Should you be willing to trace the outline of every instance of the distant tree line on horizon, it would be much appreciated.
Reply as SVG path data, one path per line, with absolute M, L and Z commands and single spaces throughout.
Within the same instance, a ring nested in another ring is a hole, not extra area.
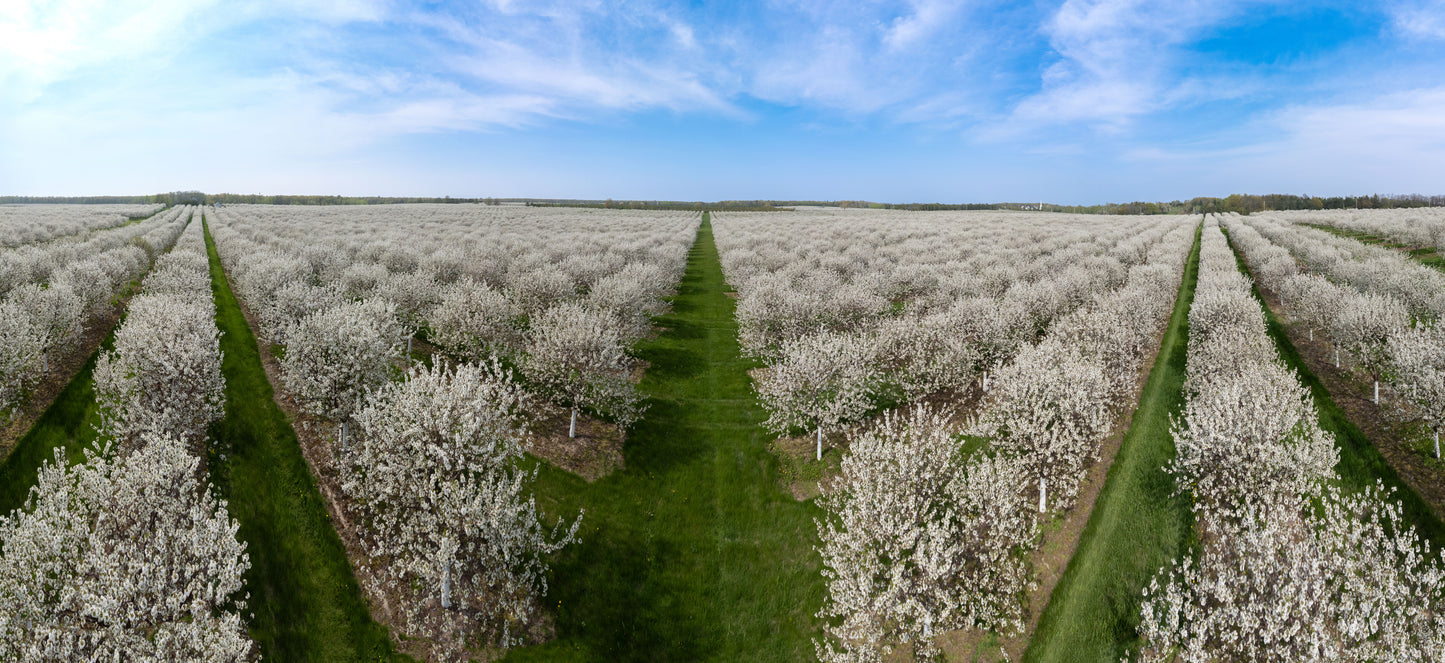
M 196 191 L 178 191 L 158 194 L 134 196 L 0 196 L 0 204 L 139 204 L 158 203 L 166 205 L 253 204 L 288 205 L 369 205 L 415 203 L 462 203 L 496 205 L 502 204 L 611 209 L 686 211 L 782 211 L 799 206 L 820 206 L 918 211 L 1007 210 L 1128 215 L 1227 213 L 1248 214 L 1261 211 L 1343 209 L 1388 209 L 1445 206 L 1445 195 L 1398 194 L 1325 197 L 1289 194 L 1233 194 L 1226 197 L 1196 197 L 1187 201 L 1108 203 L 1097 205 L 1062 205 L 1042 202 L 1030 203 L 883 203 L 861 200 L 729 200 L 712 202 L 690 201 L 596 200 L 483 197 L 479 198 L 312 195 L 212 194 Z

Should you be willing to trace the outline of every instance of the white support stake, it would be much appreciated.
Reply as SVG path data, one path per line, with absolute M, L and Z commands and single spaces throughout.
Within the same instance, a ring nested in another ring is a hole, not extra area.
M 446 609 L 451 609 L 450 593 L 451 589 L 451 564 L 447 563 L 444 569 L 442 593 L 442 607 Z

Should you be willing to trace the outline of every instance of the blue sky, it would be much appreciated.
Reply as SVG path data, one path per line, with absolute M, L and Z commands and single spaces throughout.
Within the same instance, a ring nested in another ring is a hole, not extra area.
M 1066 204 L 1252 193 L 1445 193 L 1445 0 L 1390 3 L 1157 0 L 998 2 L 409 2 L 398 0 L 141 1 L 11 0 L 0 6 L 0 193 L 77 195 L 194 189 L 233 192 L 671 199 L 852 199 L 961 202 L 1042 200 Z

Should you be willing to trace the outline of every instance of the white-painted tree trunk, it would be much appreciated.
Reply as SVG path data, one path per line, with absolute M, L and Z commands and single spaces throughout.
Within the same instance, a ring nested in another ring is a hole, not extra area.
M 42 351 L 42 359 L 43 369 L 46 373 L 49 369 L 48 366 L 48 354 Z
M 817 427 L 816 446 L 816 460 L 821 462 L 822 446 L 822 433 L 821 426 Z
M 1337 345 L 1334 349 L 1334 364 L 1336 368 L 1339 368 L 1339 351 Z
M 1039 484 L 1039 504 L 1038 508 L 1040 513 L 1045 513 L 1047 509 L 1046 492 L 1046 479 L 1041 477 Z
M 451 609 L 450 590 L 451 592 L 451 565 L 449 561 L 445 566 L 443 575 L 442 590 L 442 608 Z
M 982 375 L 982 390 L 987 393 L 988 390 L 988 372 L 984 371 Z
M 347 423 L 343 421 L 340 428 L 340 445 L 342 450 L 346 450 L 346 443 Z
M 1312 326 L 1309 330 L 1309 339 L 1312 343 L 1313 339 L 1313 330 Z
M 571 421 L 569 429 L 569 438 L 575 438 L 577 415 L 577 409 L 574 407 L 571 411 Z
M 407 356 L 409 362 L 411 359 L 412 351 L 414 337 L 407 337 Z
M 1374 402 L 1377 406 L 1379 403 L 1379 385 L 1378 380 L 1374 380 Z
M 1434 449 L 1437 459 L 1440 459 L 1441 456 L 1439 440 L 1439 432 L 1435 430 L 1434 437 Z

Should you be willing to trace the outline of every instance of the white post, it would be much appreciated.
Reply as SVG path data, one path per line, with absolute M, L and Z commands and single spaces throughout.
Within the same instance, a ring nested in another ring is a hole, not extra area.
M 821 462 L 822 446 L 822 433 L 821 426 L 817 427 L 816 446 L 816 460 Z
M 1046 479 L 1041 476 L 1039 483 L 1039 504 L 1038 508 L 1040 513 L 1046 513 Z
M 574 407 L 571 411 L 571 421 L 569 431 L 569 438 L 575 438 L 576 425 L 577 417 L 577 409 Z
M 444 568 L 442 588 L 442 608 L 451 609 L 450 593 L 451 585 L 451 565 L 449 561 Z

